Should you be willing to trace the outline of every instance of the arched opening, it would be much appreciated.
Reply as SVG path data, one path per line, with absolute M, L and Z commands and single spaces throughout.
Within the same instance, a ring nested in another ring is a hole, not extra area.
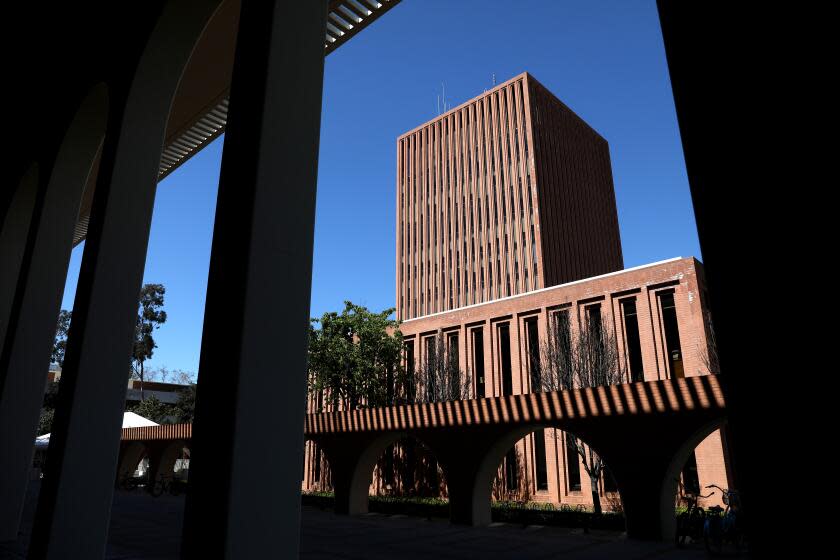
M 148 470 L 148 448 L 141 442 L 136 441 L 128 444 L 121 450 L 115 483 L 118 489 L 130 490 L 135 488 L 144 481 Z
M 27 237 L 34 209 L 39 179 L 39 166 L 34 162 L 27 170 L 11 197 L 0 222 L 0 261 L 3 265 L 0 269 L 0 353 L 3 350 L 6 332 L 14 299 Z
M 329 493 L 333 492 L 333 488 L 331 470 L 327 456 L 322 447 L 316 440 L 306 439 L 304 447 L 304 455 L 302 479 L 302 491 L 305 493 Z
M 687 439 L 674 455 L 667 469 L 660 496 L 661 521 L 662 525 L 661 533 L 666 540 L 677 532 L 677 515 L 683 511 L 695 507 L 705 508 L 724 505 L 722 490 L 728 490 L 732 481 L 727 470 L 714 467 L 727 463 L 724 429 L 726 423 L 722 420 L 717 420 L 704 426 Z
M 390 496 L 408 498 L 435 498 L 448 499 L 448 493 L 444 470 L 431 448 L 423 441 L 411 435 L 405 435 L 387 446 L 378 459 L 373 469 L 371 486 L 369 491 L 371 496 Z
M 485 524 L 494 519 L 523 523 L 558 524 L 581 523 L 580 514 L 605 514 L 602 525 L 606 528 L 623 528 L 622 503 L 618 485 L 607 464 L 588 442 L 572 433 L 552 426 L 530 426 L 515 430 L 498 439 L 485 456 L 477 473 L 473 489 L 473 524 Z M 573 520 L 564 514 L 571 510 L 578 514 Z
M 5 373 L 0 386 L 0 425 L 14 427 L 12 432 L 0 435 L 5 452 L 0 455 L 0 486 L 6 498 L 0 508 L 0 534 L 16 531 L 19 520 L 17 506 L 25 498 L 27 478 L 39 481 L 41 470 L 49 464 L 51 435 L 61 363 L 64 349 L 56 332 L 69 327 L 69 312 L 60 313 L 65 278 L 78 276 L 75 272 L 68 273 L 76 222 L 84 190 L 98 171 L 97 159 L 104 138 L 109 108 L 108 88 L 102 82 L 90 89 L 81 101 L 66 130 L 52 162 L 49 176 L 37 183 L 37 197 L 28 232 L 25 262 L 21 261 L 20 278 L 10 313 L 1 319 L 2 368 Z M 25 216 L 17 215 L 11 223 L 20 223 Z M 32 447 L 35 436 L 36 451 L 33 462 Z

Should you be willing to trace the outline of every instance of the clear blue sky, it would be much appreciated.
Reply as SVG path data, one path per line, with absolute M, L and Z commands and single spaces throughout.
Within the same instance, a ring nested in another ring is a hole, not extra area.
M 455 106 L 491 88 L 494 72 L 498 83 L 527 70 L 608 140 L 610 147 L 625 263 L 629 267 L 677 256 L 701 256 L 699 248 L 662 40 L 654 1 L 532 0 L 507 1 L 467 0 L 405 0 L 398 6 L 326 59 L 319 171 L 311 315 L 340 309 L 345 298 L 377 310 L 394 306 L 395 198 L 396 137 L 437 115 L 437 98 L 443 82 L 450 105 Z M 165 284 L 168 321 L 155 335 L 159 347 L 148 366 L 197 371 L 219 167 L 223 141 L 219 139 L 159 184 L 144 281 Z M 74 250 L 62 307 L 71 309 L 83 245 Z

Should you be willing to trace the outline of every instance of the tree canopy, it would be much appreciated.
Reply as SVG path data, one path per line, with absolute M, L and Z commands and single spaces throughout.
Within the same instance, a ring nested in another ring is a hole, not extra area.
M 318 409 L 328 402 L 337 408 L 340 403 L 350 410 L 364 406 L 381 406 L 397 402 L 404 392 L 404 371 L 401 364 L 401 356 L 403 343 L 398 321 L 389 318 L 395 311 L 391 307 L 378 313 L 372 312 L 365 307 L 345 300 L 345 308 L 341 313 L 333 312 L 324 313 L 321 318 L 311 318 L 309 342 L 309 394 L 314 398 Z
M 67 338 L 72 317 L 72 312 L 67 310 L 62 309 L 59 314 L 56 333 L 55 332 L 54 343 L 51 354 L 51 362 L 63 367 L 64 358 L 66 350 Z
M 144 284 L 139 296 L 138 314 L 132 353 L 132 361 L 133 367 L 132 376 L 141 379 L 141 400 L 143 399 L 144 363 L 153 356 L 154 350 L 157 346 L 152 333 L 162 324 L 166 322 L 167 314 L 163 309 L 165 292 L 165 287 L 161 284 Z

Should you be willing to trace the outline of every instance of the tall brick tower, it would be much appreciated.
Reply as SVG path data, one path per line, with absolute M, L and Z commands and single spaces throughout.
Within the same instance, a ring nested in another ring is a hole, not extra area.
M 397 138 L 397 193 L 396 292 L 397 318 L 404 320 L 498 299 L 622 269 L 623 264 L 608 142 L 531 76 L 525 72 Z

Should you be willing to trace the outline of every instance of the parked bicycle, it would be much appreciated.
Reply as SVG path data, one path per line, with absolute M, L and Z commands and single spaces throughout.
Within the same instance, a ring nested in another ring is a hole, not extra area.
M 677 515 L 676 525 L 675 544 L 679 549 L 685 546 L 686 538 L 690 538 L 691 542 L 698 542 L 703 538 L 703 534 L 706 515 L 704 509 L 698 506 L 698 500 L 701 498 L 705 499 L 711 497 L 716 492 L 712 491 L 707 495 L 702 495 L 691 493 L 686 493 L 683 499 L 687 505 L 687 510 L 682 512 Z
M 178 496 L 182 490 L 183 482 L 180 480 L 172 476 L 159 475 L 159 477 L 151 488 L 150 492 L 153 497 L 158 497 L 167 492 L 174 496 Z
M 736 490 L 724 489 L 716 485 L 710 485 L 705 488 L 716 488 L 722 492 L 722 497 L 725 507 L 715 506 L 709 509 L 704 524 L 703 536 L 706 549 L 711 555 L 721 555 L 729 551 L 736 555 L 740 554 L 744 541 L 742 529 L 743 520 L 739 519 L 741 510 L 739 496 Z
M 129 473 L 121 479 L 119 486 L 124 490 L 129 491 L 135 491 L 138 487 L 144 483 L 144 479 L 141 477 L 135 477 L 133 473 Z

